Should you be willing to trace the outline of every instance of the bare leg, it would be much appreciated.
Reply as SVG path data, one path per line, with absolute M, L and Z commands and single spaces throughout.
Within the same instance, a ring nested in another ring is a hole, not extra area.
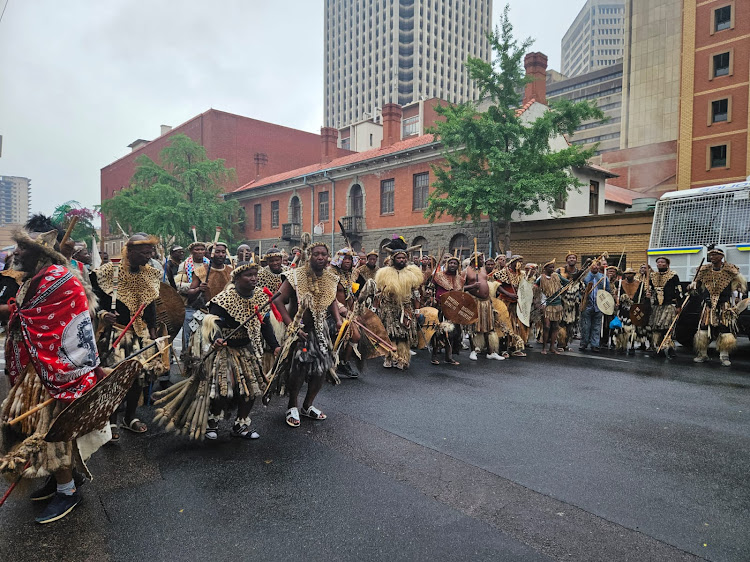
M 308 410 L 313 404 L 313 402 L 318 393 L 321 389 L 323 385 L 324 380 L 324 376 L 317 376 L 308 381 L 308 390 L 305 398 L 303 404 L 303 409 Z M 296 398 L 295 401 L 296 404 Z

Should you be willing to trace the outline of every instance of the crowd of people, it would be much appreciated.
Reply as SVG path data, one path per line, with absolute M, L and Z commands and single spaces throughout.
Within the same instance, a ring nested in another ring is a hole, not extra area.
M 149 426 L 137 417 L 138 405 L 151 400 L 157 408 L 154 422 L 191 439 L 217 440 L 222 419 L 233 419 L 228 434 L 239 439 L 258 439 L 250 415 L 256 401 L 277 393 L 288 400 L 283 422 L 297 429 L 305 418 L 321 422 L 327 415 L 313 404 L 324 383 L 361 376 L 367 358 L 383 357 L 383 367 L 406 370 L 418 349 L 429 349 L 431 364 L 459 365 L 458 355 L 466 350 L 470 361 L 524 359 L 527 349 L 539 344 L 542 354 L 561 355 L 580 337 L 580 351 L 609 349 L 634 354 L 637 344 L 674 357 L 675 349 L 669 333 L 684 301 L 680 283 L 666 256 L 657 257 L 655 271 L 644 264 L 636 271 L 607 264 L 606 254 L 579 265 L 579 257 L 571 251 L 559 268 L 554 259 L 539 266 L 518 255 L 490 257 L 476 251 L 463 261 L 457 253 L 434 257 L 396 236 L 383 249 L 388 256 L 381 265 L 380 251 L 356 252 L 349 243 L 334 253 L 324 242 L 309 240 L 288 252 L 274 246 L 259 256 L 243 243 L 232 256 L 228 245 L 217 238 L 211 243 L 195 241 L 186 248 L 174 244 L 163 261 L 157 256 L 158 240 L 145 232 L 131 235 L 117 260 L 102 253 L 100 265 L 93 269 L 87 245 L 71 241 L 45 217 L 36 217 L 15 235 L 16 248 L 0 278 L 0 319 L 6 327 L 6 368 L 12 389 L 2 404 L 1 472 L 20 477 L 47 477 L 44 485 L 31 496 L 34 501 L 50 500 L 36 522 L 47 523 L 65 517 L 80 501 L 79 485 L 89 476 L 86 461 L 102 444 L 119 440 L 121 429 L 142 435 Z M 706 361 L 709 342 L 716 338 L 722 365 L 730 365 L 729 353 L 734 346 L 735 292 L 745 290 L 737 267 L 724 261 L 723 251 L 714 247 L 690 287 L 705 303 L 695 344 L 697 362 Z M 104 427 L 69 440 L 48 443 L 43 439 L 58 413 L 92 389 L 131 356 L 140 362 L 139 373 Z M 169 326 L 160 308 L 166 285 L 181 299 L 182 326 Z M 182 328 L 180 358 L 170 343 Z M 173 364 L 184 374 L 180 382 L 170 384 Z

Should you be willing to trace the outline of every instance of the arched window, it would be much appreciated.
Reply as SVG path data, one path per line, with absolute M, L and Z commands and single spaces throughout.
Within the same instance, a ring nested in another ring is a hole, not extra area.
M 301 206 L 300 202 L 299 197 L 295 195 L 291 198 L 290 203 L 290 209 L 289 214 L 290 218 L 290 222 L 294 224 L 301 224 Z
M 358 184 L 354 184 L 350 189 L 349 198 L 349 210 L 351 216 L 363 216 L 364 212 L 362 187 Z
M 428 242 L 426 238 L 421 236 L 417 236 L 413 241 L 411 245 L 414 246 L 421 246 L 421 253 L 425 256 L 429 254 Z M 412 254 L 412 258 L 416 260 L 419 259 L 420 253 L 420 249 L 416 249 Z
M 469 238 L 461 232 L 452 237 L 449 248 L 451 254 L 456 253 L 460 259 L 467 257 L 472 253 L 473 249 L 470 245 Z
M 379 260 L 381 267 L 388 256 L 389 255 L 384 248 L 386 246 L 391 242 L 391 239 L 387 238 L 386 238 L 382 240 L 381 241 L 379 245 L 380 255 Z

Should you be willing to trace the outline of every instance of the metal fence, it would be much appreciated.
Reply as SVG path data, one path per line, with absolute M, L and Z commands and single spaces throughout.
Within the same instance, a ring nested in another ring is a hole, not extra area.
M 657 203 L 649 248 L 665 248 L 691 246 L 705 246 L 711 244 L 740 244 L 750 242 L 750 189 L 662 200 Z

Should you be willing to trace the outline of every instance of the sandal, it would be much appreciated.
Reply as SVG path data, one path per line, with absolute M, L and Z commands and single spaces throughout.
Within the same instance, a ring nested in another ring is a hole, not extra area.
M 293 407 L 286 410 L 286 423 L 291 427 L 299 427 L 300 423 L 300 417 L 298 408 Z
M 250 428 L 250 426 L 244 424 L 240 425 L 235 424 L 232 429 L 231 434 L 234 437 L 245 439 L 259 439 L 260 435 L 255 431 Z
M 512 354 L 513 357 L 525 357 L 528 355 L 522 351 L 518 350 L 519 351 L 514 351 Z
M 431 364 L 434 365 L 439 365 L 441 361 L 434 359 L 432 361 L 431 359 Z
M 141 433 L 145 433 L 147 430 L 147 426 L 137 418 L 135 418 L 128 423 L 123 423 L 121 426 L 122 428 L 132 432 L 140 434 Z
M 115 442 L 119 441 L 120 437 L 119 432 L 119 426 L 115 423 L 110 423 L 109 425 L 111 433 L 111 441 Z
M 300 410 L 301 414 L 312 419 L 320 421 L 324 420 L 328 417 L 318 409 L 311 405 L 306 411 L 304 407 Z
M 457 361 L 453 359 L 449 360 L 445 360 L 444 363 L 447 364 L 457 366 L 461 364 Z
M 510 357 L 509 353 L 507 351 L 503 351 L 501 355 L 503 357 L 506 359 Z

